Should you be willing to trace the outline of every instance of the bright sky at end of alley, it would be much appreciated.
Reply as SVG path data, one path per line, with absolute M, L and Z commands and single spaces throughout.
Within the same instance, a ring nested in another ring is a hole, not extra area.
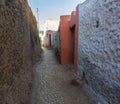
M 39 18 L 39 23 L 41 23 L 41 24 L 48 18 L 59 19 L 60 15 L 67 15 L 71 14 L 72 11 L 75 10 L 76 6 L 79 4 L 84 2 L 86 0 L 28 0 L 29 4 L 32 9 L 32 10 L 37 17 L 37 13 Z M 38 7 L 38 12 L 37 10 Z

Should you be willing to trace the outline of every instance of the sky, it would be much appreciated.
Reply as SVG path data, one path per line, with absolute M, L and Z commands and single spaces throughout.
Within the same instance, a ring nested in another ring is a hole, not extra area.
M 39 19 L 39 24 L 40 24 L 42 25 L 44 21 L 48 18 L 57 19 L 59 20 L 60 16 L 63 15 L 70 15 L 72 11 L 74 11 L 77 5 L 78 4 L 79 4 L 85 1 L 86 0 L 28 0 L 29 4 L 32 9 L 32 10 L 34 13 Z M 38 7 L 38 12 L 37 10 Z

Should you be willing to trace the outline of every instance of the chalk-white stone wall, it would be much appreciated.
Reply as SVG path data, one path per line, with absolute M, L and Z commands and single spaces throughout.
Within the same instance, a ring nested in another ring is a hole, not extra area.
M 86 80 L 86 84 L 87 88 L 91 89 L 92 94 L 95 95 L 98 100 L 104 104 L 120 104 L 120 0 L 85 0 L 87 1 L 80 5 L 79 10 L 79 54 L 78 63 L 79 69 L 78 73 L 79 77 L 83 77 L 83 74 Z

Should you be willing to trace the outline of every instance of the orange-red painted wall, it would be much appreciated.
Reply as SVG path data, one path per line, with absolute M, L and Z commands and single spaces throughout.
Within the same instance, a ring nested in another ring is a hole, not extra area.
M 72 49 L 71 45 L 72 47 L 72 39 L 71 32 L 69 28 L 70 28 L 70 22 L 71 16 L 69 15 L 65 15 L 67 16 L 61 16 L 60 19 L 60 34 L 61 48 L 61 64 L 69 64 L 73 63 Z
M 74 72 L 77 73 L 78 69 L 78 20 L 79 22 L 78 17 L 78 10 L 79 10 L 77 5 L 76 10 L 77 11 L 73 11 L 71 14 L 71 19 L 70 26 L 71 30 L 74 26 L 74 32 L 72 32 L 72 34 L 74 37 Z M 72 29 L 71 31 L 73 31 Z
M 77 73 L 78 69 L 78 20 L 79 22 L 78 17 L 79 16 L 78 13 L 79 13 L 78 10 L 79 10 L 77 5 L 76 10 L 77 11 L 74 11 L 70 14 L 72 15 L 61 16 L 60 19 L 60 32 L 61 48 L 61 64 L 74 64 L 74 72 Z

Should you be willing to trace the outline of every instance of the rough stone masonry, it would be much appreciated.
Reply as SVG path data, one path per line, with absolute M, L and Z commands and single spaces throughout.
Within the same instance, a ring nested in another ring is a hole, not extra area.
M 120 0 L 86 0 L 86 2 L 81 5 L 80 4 L 79 13 L 79 60 L 79 77 L 83 77 L 83 74 L 86 80 L 86 86 L 90 93 L 94 95 L 95 98 L 96 96 L 97 101 L 101 102 L 101 104 L 120 104 Z
M 41 49 L 40 45 L 40 41 L 38 36 L 37 23 L 35 17 L 34 17 L 30 8 L 28 5 L 27 0 L 0 0 L 0 104 L 29 104 L 29 95 L 31 87 L 32 77 L 32 69 L 31 71 L 32 65 L 39 54 Z

